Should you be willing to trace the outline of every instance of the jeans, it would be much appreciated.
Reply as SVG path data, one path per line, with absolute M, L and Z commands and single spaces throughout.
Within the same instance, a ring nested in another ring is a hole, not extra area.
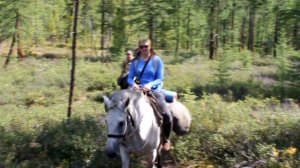
M 162 108 L 163 112 L 163 126 L 162 124 L 163 130 L 163 143 L 169 142 L 170 137 L 173 125 L 173 119 L 170 110 L 167 105 L 164 94 L 161 92 L 154 92 L 154 95 L 156 98 L 160 107 Z

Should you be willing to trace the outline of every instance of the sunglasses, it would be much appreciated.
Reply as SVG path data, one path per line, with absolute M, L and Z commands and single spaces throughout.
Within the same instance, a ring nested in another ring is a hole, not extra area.
M 143 45 L 139 46 L 140 49 L 147 48 L 148 48 L 148 45 Z

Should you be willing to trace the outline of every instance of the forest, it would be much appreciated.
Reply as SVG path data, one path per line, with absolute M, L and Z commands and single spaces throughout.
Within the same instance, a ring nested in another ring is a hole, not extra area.
M 152 40 L 154 49 L 165 63 L 165 88 L 178 93 L 180 102 L 187 106 L 192 116 L 191 132 L 185 136 L 173 136 L 172 140 L 174 145 L 165 163 L 165 167 L 238 167 L 278 168 L 285 167 L 299 167 L 300 163 L 300 53 L 300 0 L 115 0 L 0 0 L 0 167 L 100 167 L 121 167 L 120 157 L 112 161 L 105 156 L 106 128 L 103 118 L 105 114 L 102 96 L 109 95 L 118 90 L 117 79 L 121 71 L 120 63 L 125 57 L 126 50 L 137 48 L 138 39 L 147 38 Z M 132 167 L 145 167 L 144 162 L 139 158 L 134 158 Z

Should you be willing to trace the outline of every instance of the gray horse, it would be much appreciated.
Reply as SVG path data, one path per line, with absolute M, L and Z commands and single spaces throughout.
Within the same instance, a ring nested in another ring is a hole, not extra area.
M 148 102 L 146 97 L 141 93 L 130 90 L 122 90 L 114 93 L 110 98 L 103 96 L 107 115 L 105 118 L 107 126 L 107 130 L 108 134 L 106 150 L 108 156 L 112 158 L 116 156 L 117 153 L 120 153 L 122 162 L 122 168 L 129 168 L 130 162 L 130 154 L 142 155 L 146 156 L 149 167 L 160 167 L 159 162 L 156 162 L 160 143 L 160 139 L 161 131 L 159 125 L 158 125 L 152 108 Z
M 114 92 L 114 94 L 109 98 L 103 95 L 105 105 L 105 109 L 107 113 L 106 120 L 108 134 L 106 150 L 108 156 L 112 158 L 116 156 L 118 152 L 121 156 L 123 168 L 128 168 L 130 163 L 130 154 L 146 155 L 149 168 L 150 167 L 161 167 L 159 155 L 160 141 L 161 130 L 155 117 L 154 112 L 148 101 L 147 97 L 143 93 L 134 91 L 129 89 Z M 174 125 L 172 130 L 178 135 L 186 135 L 189 131 L 191 120 L 191 116 L 189 111 L 183 104 L 178 101 L 169 104 L 168 105 L 173 116 Z

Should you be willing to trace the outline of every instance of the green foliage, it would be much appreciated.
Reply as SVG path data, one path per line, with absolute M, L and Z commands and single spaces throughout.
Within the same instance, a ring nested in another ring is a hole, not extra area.
M 294 100 L 289 98 L 289 93 L 295 92 L 293 87 L 286 87 L 288 99 L 282 102 L 277 98 L 276 85 L 262 82 L 264 76 L 277 81 L 277 68 L 282 64 L 273 63 L 280 58 L 254 57 L 249 62 L 249 68 L 244 66 L 243 54 L 229 50 L 221 52 L 227 56 L 227 68 L 230 73 L 226 85 L 214 82 L 217 72 L 215 68 L 217 60 L 211 61 L 206 58 L 195 56 L 186 56 L 182 63 L 173 65 L 169 63 L 172 58 L 163 55 L 166 65 L 165 74 L 166 78 L 164 88 L 179 92 L 179 100 L 191 110 L 192 118 L 191 132 L 187 135 L 182 137 L 173 136 L 174 149 L 170 152 L 179 165 L 187 165 L 193 162 L 207 162 L 213 165 L 226 167 L 243 166 L 280 167 L 287 166 L 294 167 L 299 164 L 299 145 L 300 137 L 299 132 L 300 110 Z M 106 127 L 103 119 L 104 113 L 102 101 L 102 95 L 107 95 L 118 89 L 116 80 L 120 72 L 119 63 L 115 62 L 106 63 L 96 62 L 91 62 L 79 59 L 77 64 L 73 110 L 72 118 L 67 119 L 67 102 L 69 79 L 70 61 L 65 59 L 45 60 L 32 58 L 20 63 L 13 62 L 8 68 L 0 70 L 0 92 L 1 96 L 0 101 L 0 165 L 7 167 L 36 167 L 40 166 L 53 167 L 121 167 L 120 157 L 112 160 L 108 159 L 105 154 Z M 143 167 L 144 162 L 139 157 L 134 159 L 132 165 L 136 167 Z M 286 51 L 287 55 L 293 55 L 293 59 L 297 60 L 294 51 Z
M 285 52 L 288 51 L 287 46 L 284 40 L 285 39 L 281 39 L 282 41 L 280 45 L 278 47 L 278 63 L 277 61 L 279 72 L 279 82 L 280 96 L 281 100 L 285 99 L 287 97 L 286 93 L 287 88 L 286 83 L 288 79 L 289 74 L 291 70 L 291 63 L 288 57 L 290 56 Z
M 117 58 L 124 55 L 125 49 L 125 45 L 127 41 L 126 32 L 125 33 L 126 27 L 126 25 L 123 17 L 125 13 L 125 11 L 120 7 L 121 8 L 117 8 L 116 16 L 113 21 L 113 29 L 115 30 L 113 35 L 114 37 L 113 45 L 112 50 L 112 56 L 115 58 Z
M 249 53 L 251 52 L 247 50 L 242 50 L 240 53 L 240 58 L 242 61 L 244 68 L 249 68 L 247 69 L 251 68 L 251 67 L 253 63 L 253 54 Z
M 264 167 L 269 167 L 268 164 L 275 162 L 274 164 L 281 165 L 281 161 L 273 161 L 277 157 L 270 158 L 272 151 L 271 145 L 278 149 L 286 150 L 291 147 L 298 149 L 298 145 L 289 142 L 299 139 L 299 134 L 295 132 L 298 128 L 299 115 L 297 106 L 292 105 L 287 109 L 282 107 L 279 101 L 272 99 L 259 100 L 250 98 L 243 101 L 227 103 L 223 101 L 221 97 L 217 95 L 205 95 L 202 99 L 198 101 L 198 106 L 192 106 L 189 108 L 193 109 L 193 125 L 191 134 L 184 138 L 183 143 L 188 144 L 184 146 L 199 146 L 194 148 L 190 147 L 188 154 L 183 157 L 180 152 L 178 159 L 183 159 L 191 154 L 193 157 L 188 159 L 196 159 L 200 160 L 204 158 L 209 158 L 217 163 L 227 167 L 233 167 L 240 164 L 251 166 L 258 164 Z M 295 158 L 298 156 L 293 153 L 289 155 L 289 159 L 282 157 L 279 158 L 284 160 L 285 164 L 295 165 Z M 287 131 L 291 136 L 285 136 L 281 135 Z M 185 151 L 179 142 L 179 149 Z M 294 118 L 291 121 L 290 114 Z M 275 119 L 277 123 L 273 123 Z M 196 151 L 197 155 L 194 155 Z M 290 115 L 285 115 L 287 113 Z M 199 158 L 194 158 L 196 156 Z
M 26 167 L 31 167 L 44 165 L 45 166 L 63 166 L 61 167 L 77 166 L 82 167 L 90 164 L 93 160 L 93 154 L 98 150 L 102 151 L 104 149 L 99 149 L 98 145 L 104 145 L 105 139 L 100 138 L 105 138 L 104 125 L 99 125 L 99 124 L 95 117 L 88 116 L 85 118 L 74 118 L 70 120 L 64 120 L 59 123 L 51 121 L 47 122 L 44 118 L 44 123 L 38 127 L 36 127 L 34 132 L 29 132 L 19 127 L 21 123 L 16 122 L 9 127 L 6 127 L 7 130 L 2 129 L 1 134 L 1 152 L 2 150 L 1 157 L 4 158 L 1 164 L 8 165 L 22 165 Z M 32 135 L 27 133 L 35 133 Z M 11 156 L 9 157 L 3 157 L 5 156 Z
M 73 0 L 55 0 L 51 1 L 41 0 L 0 0 L 0 34 L 1 56 L 8 52 L 9 40 L 18 30 L 23 47 L 31 57 L 41 58 L 49 53 L 58 53 L 53 60 L 44 60 L 28 59 L 21 63 L 12 62 L 8 69 L 0 69 L 0 167 L 121 167 L 120 158 L 109 160 L 105 155 L 104 149 L 106 136 L 103 120 L 102 95 L 109 94 L 118 88 L 116 82 L 120 70 L 118 62 L 101 63 L 96 61 L 118 60 L 123 54 L 124 48 L 135 46 L 138 38 L 152 35 L 156 51 L 163 52 L 163 58 L 166 64 L 164 88 L 179 92 L 180 100 L 189 108 L 193 116 L 191 133 L 184 137 L 174 137 L 174 148 L 172 154 L 179 164 L 183 163 L 208 161 L 219 167 L 298 167 L 299 163 L 300 122 L 299 109 L 295 103 L 300 96 L 299 51 L 293 51 L 300 48 L 299 37 L 299 1 L 295 0 L 281 2 L 273 0 L 237 0 L 218 1 L 215 16 L 211 15 L 211 6 L 215 1 L 199 1 L 185 0 L 169 1 L 153 0 L 148 2 L 139 0 L 107 0 L 81 1 L 78 31 L 78 43 L 79 49 L 76 73 L 73 118 L 66 120 L 67 98 L 69 86 L 70 62 L 66 53 L 60 54 L 61 49 L 65 51 L 70 47 L 71 31 L 73 12 Z M 256 53 L 242 49 L 246 44 L 248 24 L 244 25 L 244 32 L 242 32 L 243 21 L 248 22 L 250 8 L 255 10 L 255 47 Z M 219 60 L 208 60 L 207 53 L 210 25 L 218 26 L 218 46 Z M 277 46 L 278 58 L 272 58 L 268 55 L 274 48 L 274 27 L 277 11 L 280 15 L 279 21 L 281 38 Z M 16 12 L 20 14 L 20 29 L 15 31 Z M 134 167 L 144 167 L 138 157 L 133 163 Z M 99 51 L 101 39 L 105 41 L 104 50 Z M 82 60 L 85 55 L 91 62 Z M 56 46 L 61 48 L 47 48 Z M 98 57 L 100 52 L 103 57 Z M 36 52 L 40 48 L 45 49 Z
M 83 0 L 80 5 L 79 20 L 77 37 L 79 46 L 86 49 L 95 56 L 100 55 L 99 47 L 104 47 L 100 50 L 111 51 L 103 54 L 117 61 L 126 47 L 132 48 L 141 37 L 152 36 L 155 48 L 160 49 L 167 50 L 175 56 L 174 60 L 181 60 L 184 55 L 180 55 L 181 52 L 194 52 L 203 54 L 208 51 L 208 44 L 210 29 L 212 24 L 218 27 L 218 49 L 229 47 L 233 49 L 246 45 L 247 34 L 241 30 L 244 18 L 248 18 L 250 8 L 254 8 L 256 12 L 255 29 L 255 34 L 254 42 L 256 50 L 261 53 L 268 54 L 274 49 L 274 26 L 269 26 L 274 24 L 276 20 L 275 14 L 280 13 L 280 29 L 282 33 L 289 34 L 285 37 L 289 41 L 288 46 L 299 49 L 299 38 L 297 34 L 299 27 L 299 4 L 297 0 L 285 1 L 279 4 L 274 0 L 259 0 L 254 1 L 244 0 L 238 1 L 234 0 L 224 1 L 218 1 L 219 4 L 213 16 L 211 14 L 211 7 L 216 1 L 199 1 L 185 0 L 169 1 L 153 0 L 148 2 L 131 0 L 95 0 L 93 1 Z M 73 2 L 69 0 L 54 0 L 50 1 L 38 0 L 33 1 L 23 0 L 0 0 L 1 5 L 0 42 L 10 38 L 16 32 L 15 27 L 15 22 L 16 10 L 20 13 L 21 18 L 19 26 L 20 37 L 24 50 L 28 50 L 33 46 L 41 45 L 64 46 L 70 45 L 70 39 L 72 34 L 71 30 L 73 14 Z M 251 58 L 245 57 L 245 67 Z M 247 30 L 250 26 L 246 24 L 243 30 Z
M 230 58 L 226 55 L 221 55 L 217 63 L 217 68 L 216 66 L 217 73 L 215 75 L 217 79 L 216 78 L 217 83 L 221 85 L 225 85 L 226 87 L 228 79 L 230 75 L 229 70 L 229 64 L 230 60 L 227 58 Z

